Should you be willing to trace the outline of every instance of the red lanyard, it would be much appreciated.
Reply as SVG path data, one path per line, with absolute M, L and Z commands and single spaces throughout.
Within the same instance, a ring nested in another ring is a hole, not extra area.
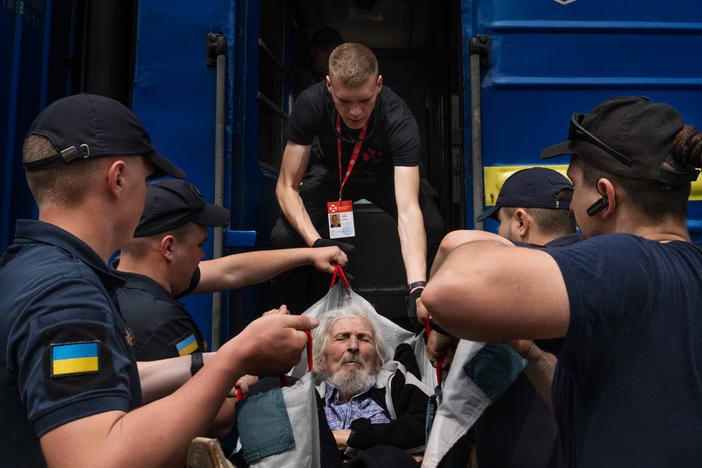
M 368 127 L 368 122 L 364 126 L 359 135 L 360 140 L 355 144 L 344 179 L 342 180 L 341 171 L 342 173 L 341 164 L 341 140 L 339 136 L 341 134 L 340 117 L 338 114 L 336 120 L 337 142 L 338 155 L 339 177 L 340 181 L 339 200 L 340 202 L 342 199 L 342 190 L 352 170 L 357 159 Z

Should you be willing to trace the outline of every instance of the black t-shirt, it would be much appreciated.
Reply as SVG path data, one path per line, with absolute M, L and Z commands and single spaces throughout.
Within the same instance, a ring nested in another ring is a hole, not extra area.
M 573 245 L 545 250 L 558 264 L 564 279 L 570 306 L 570 322 L 555 372 L 552 390 L 554 409 L 563 440 L 567 466 L 625 466 L 648 467 L 673 466 L 686 467 L 699 466 L 702 459 L 702 314 L 702 249 L 694 244 L 680 241 L 661 243 L 626 234 L 609 234 L 595 237 Z
M 377 98 L 375 108 L 370 118 L 366 136 L 368 140 L 362 145 L 360 154 L 355 164 L 353 173 L 374 172 L 380 171 L 391 174 L 393 166 L 418 166 L 420 158 L 420 143 L 418 127 L 415 119 L 406 103 L 387 86 L 383 86 Z M 285 126 L 285 136 L 292 142 L 303 145 L 313 145 L 316 160 L 338 174 L 338 155 L 335 125 L 336 114 L 332 98 L 326 87 L 326 82 L 320 82 L 303 91 L 296 101 Z M 342 158 L 342 172 L 346 171 L 354 144 L 342 140 L 341 148 Z M 348 129 L 341 118 L 341 130 L 343 135 L 352 138 L 356 138 L 361 131 Z

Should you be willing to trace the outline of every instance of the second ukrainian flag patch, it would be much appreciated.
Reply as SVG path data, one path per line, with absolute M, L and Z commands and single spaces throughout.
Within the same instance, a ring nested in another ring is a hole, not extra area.
M 94 374 L 100 372 L 100 365 L 99 361 L 100 349 L 100 340 L 93 341 L 51 344 L 51 377 L 61 377 L 86 374 Z
M 180 341 L 178 341 L 175 345 L 178 351 L 179 356 L 182 356 L 190 354 L 198 349 L 198 344 L 194 334 L 191 334 L 186 337 Z

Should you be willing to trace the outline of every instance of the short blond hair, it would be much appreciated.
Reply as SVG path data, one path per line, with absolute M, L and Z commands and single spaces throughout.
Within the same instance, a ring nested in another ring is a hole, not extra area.
M 35 171 L 25 171 L 26 179 L 30 189 L 38 205 L 49 203 L 64 207 L 69 207 L 82 200 L 83 198 L 99 177 L 100 173 L 115 161 L 122 158 L 115 156 L 83 160 Z M 32 162 L 52 156 L 60 151 L 45 137 L 31 134 L 25 138 L 23 148 L 23 163 Z
M 350 87 L 354 87 L 366 82 L 370 78 L 378 75 L 378 64 L 375 54 L 367 47 L 358 43 L 344 43 L 334 49 L 329 58 L 329 75 L 332 80 L 338 80 L 345 85 Z

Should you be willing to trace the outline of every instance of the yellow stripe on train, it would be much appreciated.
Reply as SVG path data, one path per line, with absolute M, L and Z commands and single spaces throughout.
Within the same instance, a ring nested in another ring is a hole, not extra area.
M 546 167 L 557 171 L 567 177 L 566 171 L 569 165 L 545 165 L 541 166 L 533 165 L 524 165 L 520 166 L 484 166 L 484 186 L 485 206 L 492 206 L 495 204 L 499 191 L 506 179 L 519 170 L 535 167 Z M 692 183 L 691 193 L 689 200 L 696 201 L 702 200 L 702 176 Z

